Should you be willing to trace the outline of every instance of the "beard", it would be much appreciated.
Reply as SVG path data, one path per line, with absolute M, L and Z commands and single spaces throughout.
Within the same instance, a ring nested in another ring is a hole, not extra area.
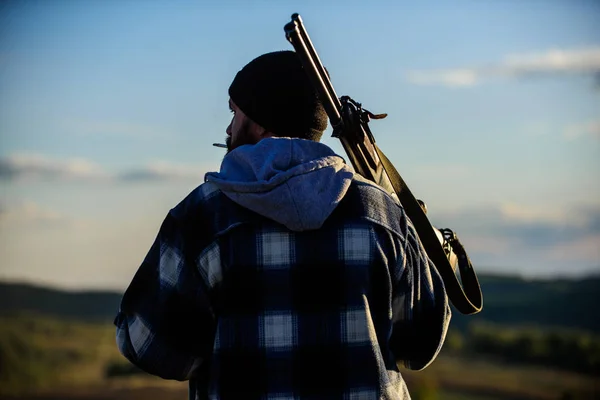
M 235 142 L 233 141 L 232 136 L 227 135 L 225 142 L 227 149 L 226 154 L 227 154 L 236 148 L 248 144 L 256 144 L 257 140 L 252 136 L 250 130 L 251 128 L 249 120 L 245 120 L 237 133 Z

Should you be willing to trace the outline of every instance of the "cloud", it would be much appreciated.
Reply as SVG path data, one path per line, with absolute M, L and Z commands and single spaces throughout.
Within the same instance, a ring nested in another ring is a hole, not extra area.
M 480 73 L 475 70 L 463 69 L 459 69 L 455 70 L 427 71 L 411 71 L 407 73 L 407 78 L 410 83 L 421 85 L 433 85 L 440 84 L 446 86 L 471 86 L 477 83 L 480 79 Z
M 501 62 L 479 67 L 467 67 L 455 69 L 433 70 L 427 71 L 423 70 L 409 71 L 405 76 L 410 83 L 421 85 L 440 85 L 454 87 L 471 86 L 491 78 L 526 78 L 555 75 L 589 75 L 596 79 L 600 76 L 600 47 L 590 47 L 578 49 L 554 49 L 542 53 L 509 55 L 504 58 Z
M 559 260 L 569 261 L 596 260 L 595 265 L 600 265 L 600 234 L 596 234 L 585 237 L 577 241 L 572 241 L 564 243 L 560 243 L 552 247 L 546 254 L 548 258 L 553 258 Z
M 122 171 L 114 172 L 109 171 L 93 162 L 82 158 L 66 159 L 58 159 L 40 155 L 11 155 L 0 160 L 0 179 L 11 181 L 32 181 L 36 180 L 47 181 L 62 181 L 113 182 L 162 181 L 189 180 L 202 180 L 204 173 L 211 168 L 205 165 L 180 165 L 160 161 Z
M 596 237 L 600 237 L 600 204 L 550 210 L 544 210 L 537 208 L 511 204 L 500 205 L 459 210 L 444 213 L 436 217 L 436 224 L 441 223 L 440 227 L 448 227 L 458 232 L 463 232 L 473 238 L 477 242 L 491 237 L 513 248 L 530 248 L 549 249 L 555 246 L 575 243 Z M 600 242 L 595 244 L 600 248 Z
M 43 207 L 33 201 L 28 200 L 12 205 L 3 204 L 0 208 L 0 226 L 4 225 L 11 228 L 28 226 L 45 227 L 61 227 L 81 225 L 84 221 L 77 221 L 53 210 Z
M 118 174 L 116 178 L 121 181 L 163 181 L 192 179 L 196 180 L 203 179 L 205 169 L 195 166 L 178 165 L 162 162 L 157 162 L 141 168 L 135 169 Z
M 104 179 L 108 176 L 102 168 L 96 164 L 86 159 L 76 158 L 66 160 L 54 159 L 45 156 L 34 154 L 15 154 L 0 160 L 0 178 L 11 180 L 20 179 L 29 180 L 33 179 L 52 180 L 77 180 Z
M 598 140 L 600 140 L 600 119 L 598 120 L 592 120 L 582 124 L 571 125 L 565 129 L 564 134 L 565 139 L 570 140 L 575 140 L 584 137 L 588 136 Z
M 543 209 L 514 204 L 501 204 L 492 206 L 462 209 L 441 213 L 431 216 L 431 221 L 437 228 L 450 228 L 459 236 L 477 271 L 497 271 L 516 273 L 531 276 L 546 276 L 550 274 L 567 275 L 579 275 L 597 271 L 600 266 L 600 204 L 568 207 L 557 209 Z

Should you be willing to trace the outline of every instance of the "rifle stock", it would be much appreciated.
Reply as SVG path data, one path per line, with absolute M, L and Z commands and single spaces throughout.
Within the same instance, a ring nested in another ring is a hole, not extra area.
M 467 253 L 454 232 L 449 229 L 438 229 L 432 226 L 427 217 L 425 206 L 416 199 L 396 169 L 377 145 L 369 126 L 369 120 L 385 118 L 386 114 L 376 115 L 362 108 L 361 104 L 356 102 L 347 96 L 338 97 L 334 89 L 329 76 L 315 50 L 299 15 L 293 14 L 290 22 L 284 26 L 286 38 L 292 45 L 301 60 L 309 78 L 316 90 L 328 115 L 333 131 L 332 136 L 339 139 L 356 173 L 382 187 L 398 200 L 403 207 L 408 217 L 413 223 L 425 250 L 443 279 L 450 301 L 462 314 L 474 314 L 481 311 L 483 302 L 480 285 Z M 455 267 L 458 263 L 462 286 L 455 273 Z

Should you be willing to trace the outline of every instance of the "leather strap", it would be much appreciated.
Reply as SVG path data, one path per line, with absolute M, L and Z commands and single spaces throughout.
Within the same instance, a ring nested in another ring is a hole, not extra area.
M 459 312 L 466 314 L 475 314 L 481 311 L 483 305 L 482 292 L 477 277 L 470 260 L 463 246 L 455 235 L 450 241 L 451 246 L 458 257 L 458 263 L 462 285 L 459 281 L 452 266 L 449 262 L 431 223 L 418 202 L 398 172 L 390 161 L 376 144 L 374 144 L 375 149 L 397 195 L 407 215 L 412 222 L 423 245 L 425 250 L 441 276 L 444 282 L 449 299 Z

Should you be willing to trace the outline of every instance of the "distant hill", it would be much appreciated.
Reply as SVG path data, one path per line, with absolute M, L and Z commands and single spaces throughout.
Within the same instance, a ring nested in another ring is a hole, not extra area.
M 0 282 L 0 315 L 4 315 L 25 312 L 39 313 L 44 315 L 90 321 L 112 321 L 117 313 L 122 294 L 109 291 L 85 291 L 77 292 L 47 288 L 29 284 Z
M 469 323 L 483 321 L 506 325 L 531 325 L 555 327 L 575 328 L 600 333 L 600 313 L 596 310 L 600 302 L 600 277 L 596 276 L 584 279 L 528 280 L 512 276 L 495 276 L 483 274 L 479 276 L 484 296 L 484 310 L 475 316 L 465 316 L 453 309 L 453 327 L 463 330 Z M 107 291 L 91 291 L 75 292 L 52 289 L 33 285 L 0 282 L 0 315 L 28 312 L 40 313 L 46 315 L 86 320 L 112 321 L 117 311 L 122 293 Z
M 591 276 L 586 278 L 578 279 L 528 280 L 519 277 L 496 275 L 483 275 L 478 276 L 482 288 L 484 307 L 479 314 L 471 316 L 462 315 L 455 311 L 453 324 L 461 329 L 470 322 L 479 321 L 487 321 L 507 325 L 522 325 L 575 328 L 600 333 L 600 313 L 597 309 L 600 302 L 600 276 Z

